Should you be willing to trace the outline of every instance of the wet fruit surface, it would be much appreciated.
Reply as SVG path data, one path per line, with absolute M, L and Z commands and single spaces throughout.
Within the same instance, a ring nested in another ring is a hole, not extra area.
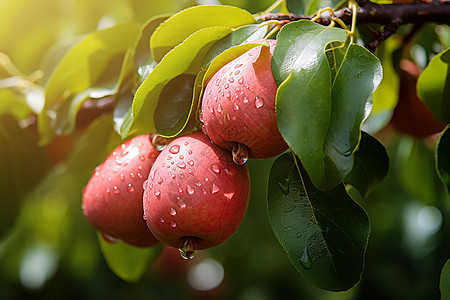
M 203 130 L 215 144 L 230 151 L 239 143 L 249 148 L 249 158 L 266 158 L 275 156 L 286 150 L 287 146 L 279 133 L 276 120 L 275 105 L 277 86 L 273 78 L 271 67 L 271 59 L 276 40 L 268 40 L 269 46 L 257 46 L 222 67 L 209 81 L 203 94 L 202 103 L 202 112 L 200 118 L 204 125 Z M 264 42 L 259 40 L 254 43 Z
M 114 242 L 121 240 L 135 246 L 142 247 L 155 245 L 157 241 L 148 229 L 143 218 L 142 202 L 143 192 L 143 185 L 159 152 L 155 150 L 150 141 L 150 135 L 141 135 L 123 143 L 114 150 L 103 163 L 97 167 L 83 192 L 83 212 L 91 225 L 98 230 L 107 241 Z
M 210 248 L 223 242 L 235 232 L 244 217 L 248 204 L 250 193 L 250 184 L 247 166 L 238 166 L 232 161 L 231 153 L 220 148 L 213 144 L 206 135 L 199 131 L 176 139 L 169 144 L 161 153 L 154 165 L 145 186 L 143 207 L 145 219 L 154 236 L 167 245 L 182 249 L 188 239 L 195 246 L 193 250 Z

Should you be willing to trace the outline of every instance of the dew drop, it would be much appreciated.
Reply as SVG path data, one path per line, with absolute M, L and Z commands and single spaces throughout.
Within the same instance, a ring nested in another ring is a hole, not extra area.
M 188 152 L 189 155 L 192 155 L 193 154 L 193 150 L 191 148 Z
M 161 223 L 164 223 L 166 221 L 162 218 L 159 219 Z
M 175 228 L 177 225 L 178 224 L 174 221 L 171 221 L 170 223 L 170 227 Z
M 179 193 L 183 193 L 183 189 L 181 187 L 178 189 Z
M 171 208 L 170 211 L 170 215 L 173 216 L 177 214 L 177 212 L 175 208 Z
M 175 179 L 177 177 L 175 176 L 177 175 L 173 174 L 171 175 L 172 179 Z
M 162 177 L 159 177 L 157 181 L 159 183 L 157 184 L 162 184 L 164 180 L 163 179 Z
M 159 198 L 161 193 L 159 189 L 156 189 L 154 193 L 154 195 L 158 198 Z
M 218 113 L 222 113 L 223 110 L 221 104 L 219 104 L 217 110 Z
M 184 159 L 184 155 L 181 155 L 180 154 L 179 159 L 183 160 Z
M 201 128 L 203 133 L 207 135 L 208 135 L 208 133 L 207 129 L 205 125 L 201 125 L 203 126 Z
M 124 181 L 125 177 L 124 174 L 120 174 L 119 177 L 121 181 Z
M 219 166 L 216 164 L 212 164 L 211 166 L 211 170 L 216 173 L 219 173 L 220 171 Z
M 134 184 L 133 186 L 130 182 L 130 184 L 128 184 L 127 188 L 128 192 L 134 192 L 135 190 Z
M 249 156 L 248 151 L 248 147 L 242 144 L 238 143 L 237 142 L 232 151 L 233 161 L 238 165 L 244 165 L 247 161 Z
M 143 175 L 139 172 L 138 171 L 137 176 L 138 178 L 142 179 L 143 177 Z
M 312 263 L 310 255 L 309 255 L 307 247 L 305 247 L 301 257 L 300 259 L 300 263 L 304 269 L 308 270 L 311 269 L 312 265 Z
M 192 237 L 186 237 L 181 243 L 179 247 L 179 252 L 182 258 L 188 260 L 194 258 L 197 252 L 196 238 Z
M 132 172 L 131 171 L 129 175 L 131 178 L 135 178 L 135 174 Z
M 199 117 L 200 122 L 203 122 L 203 114 L 204 113 L 200 112 Z
M 248 98 L 246 97 L 244 97 L 243 102 L 245 104 L 249 102 Z
M 264 104 L 263 100 L 260 98 L 256 97 L 255 100 L 255 107 L 258 108 L 262 107 Z
M 144 181 L 142 186 L 144 190 L 146 190 L 148 182 L 148 179 Z
M 229 85 L 228 83 L 224 85 L 224 89 L 228 89 Z
M 154 148 L 159 151 L 162 151 L 167 145 L 171 140 L 172 139 L 166 138 L 165 138 L 157 134 L 152 134 L 151 138 L 151 142 Z
M 197 187 L 201 187 L 202 185 L 200 181 L 196 180 L 194 183 Z
M 240 70 L 237 70 L 237 72 L 236 70 L 234 74 L 236 75 L 240 74 Z
M 179 195 L 176 199 L 176 202 L 179 208 L 182 209 L 186 208 L 187 205 L 183 198 L 182 199 Z
M 219 192 L 220 191 L 220 187 L 214 183 L 213 182 L 212 191 L 213 194 Z
M 236 69 L 242 66 L 242 64 L 238 64 L 233 67 Z
M 139 155 L 139 159 L 142 161 L 146 160 L 145 159 L 145 156 L 143 155 Z
M 234 78 L 233 77 L 229 77 L 229 82 L 232 83 L 234 82 Z
M 108 188 L 107 186 L 106 191 L 107 192 L 105 193 L 110 194 L 111 191 L 109 186 Z
M 183 162 L 179 162 L 176 164 L 179 168 L 184 169 L 186 168 L 186 164 Z
M 226 95 L 227 99 L 230 99 L 231 97 L 231 92 L 229 91 L 227 91 Z
M 96 173 L 95 171 L 95 176 L 99 176 L 100 174 L 101 173 L 97 171 Z
M 244 83 L 244 79 L 242 76 L 238 81 L 239 84 L 243 85 Z M 237 72 L 236 75 L 238 74 Z
M 180 148 L 180 146 L 178 145 L 174 145 L 170 147 L 169 152 L 173 154 L 177 154 L 179 152 Z
M 115 195 L 120 194 L 120 191 L 118 187 L 117 186 L 113 186 L 113 194 L 117 194 Z
M 193 188 L 189 185 L 188 184 L 186 189 L 189 195 L 195 194 L 193 193 L 195 192 L 194 188 Z
M 237 103 L 234 103 L 233 107 L 234 111 L 238 111 L 240 107 L 239 106 Z
M 120 240 L 106 233 L 101 233 L 102 238 L 107 242 L 113 244 L 118 243 Z
M 194 161 L 193 160 L 189 160 L 188 163 L 191 167 L 192 166 L 194 165 Z

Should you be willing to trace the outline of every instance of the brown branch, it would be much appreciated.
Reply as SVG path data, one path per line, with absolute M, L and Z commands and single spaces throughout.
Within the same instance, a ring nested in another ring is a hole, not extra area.
M 380 43 L 396 32 L 401 25 L 408 24 L 437 23 L 450 25 L 450 0 L 438 0 L 432 3 L 412 3 L 390 4 L 381 5 L 365 0 L 361 0 L 357 2 L 361 5 L 357 8 L 357 24 L 375 24 L 384 25 L 383 29 L 374 36 L 375 39 L 365 45 L 372 53 Z M 277 14 L 271 13 L 262 17 L 263 20 L 297 21 L 302 19 L 311 20 L 315 15 L 310 16 L 290 14 Z M 334 12 L 334 15 L 340 19 L 346 24 L 351 24 L 353 11 L 349 8 L 345 8 Z M 329 25 L 331 22 L 331 17 L 320 17 L 316 22 L 323 25 Z

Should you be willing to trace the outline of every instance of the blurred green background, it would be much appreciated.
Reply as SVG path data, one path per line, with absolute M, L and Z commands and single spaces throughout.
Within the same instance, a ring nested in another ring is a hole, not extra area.
M 439 272 L 450 255 L 449 234 L 449 196 L 434 170 L 434 139 L 418 140 L 399 134 L 388 127 L 375 135 L 387 148 L 391 163 L 387 178 L 369 197 L 359 202 L 366 210 L 371 220 L 371 233 L 366 258 L 366 265 L 360 284 L 348 292 L 335 293 L 319 290 L 304 280 L 291 264 L 273 233 L 267 216 L 266 183 L 272 160 L 249 160 L 252 184 L 252 194 L 248 212 L 238 231 L 223 245 L 202 252 L 192 261 L 183 261 L 176 252 L 165 248 L 161 256 L 137 283 L 127 283 L 116 276 L 108 267 L 100 251 L 96 232 L 87 223 L 80 208 L 82 190 L 95 166 L 100 163 L 119 141 L 107 116 L 96 121 L 84 132 L 57 139 L 53 146 L 47 148 L 53 158 L 60 156 L 46 172 L 27 169 L 27 165 L 18 163 L 20 172 L 38 177 L 39 184 L 19 197 L 13 197 L 10 191 L 2 190 L 0 195 L 1 223 L 6 229 L 0 236 L 0 299 L 227 299 L 439 299 Z M 144 1 L 138 0 L 106 1 L 102 0 L 0 0 L 0 77 L 0 109 L 7 101 L 3 91 L 11 74 L 29 79 L 39 85 L 44 85 L 48 75 L 68 48 L 84 34 L 119 23 L 131 21 L 143 22 L 155 15 L 175 12 L 192 5 L 201 4 L 226 4 L 235 5 L 256 13 L 268 8 L 273 2 L 268 0 L 191 1 L 187 0 Z M 34 159 L 49 159 L 31 146 L 24 153 Z M 22 114 L 17 112 L 15 118 L 24 121 Z M 1 154 L 9 145 L 3 143 Z M 100 134 L 104 140 L 96 139 Z

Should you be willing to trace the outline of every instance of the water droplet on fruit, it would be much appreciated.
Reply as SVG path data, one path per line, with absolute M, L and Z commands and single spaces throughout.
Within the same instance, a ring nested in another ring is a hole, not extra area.
M 97 171 L 96 173 L 95 171 L 95 176 L 99 176 L 100 174 L 101 173 Z
M 220 79 L 217 79 L 216 81 L 216 85 L 217 87 L 220 83 Z
M 284 182 L 278 182 L 278 184 L 280 188 L 280 189 L 283 193 L 287 195 L 288 193 L 289 195 L 289 178 L 285 178 Z
M 234 74 L 236 75 L 240 74 L 240 70 L 237 70 L 237 72 L 236 70 Z M 241 78 L 242 78 L 242 77 L 241 76 Z
M 138 171 L 137 176 L 138 178 L 142 179 L 143 177 L 143 175 L 139 172 Z
M 231 92 L 229 91 L 227 91 L 226 96 L 227 99 L 230 99 L 231 97 Z
M 212 90 L 210 88 L 207 93 L 209 96 L 211 94 Z
M 125 177 L 124 174 L 120 174 L 119 177 L 121 181 L 124 181 Z
M 264 104 L 263 100 L 261 98 L 257 97 L 255 99 L 255 107 L 258 108 L 262 107 Z
M 179 208 L 183 209 L 186 208 L 187 205 L 184 199 L 179 196 L 176 198 L 176 202 Z
M 190 143 L 186 141 L 184 144 L 186 146 Z
M 228 83 L 224 85 L 224 89 L 228 89 L 229 85 Z
M 221 104 L 219 104 L 217 110 L 218 113 L 222 113 L 223 110 Z
M 178 145 L 174 145 L 170 147 L 169 152 L 173 154 L 177 154 L 179 152 L 180 148 L 180 146 Z
M 144 181 L 142 186 L 144 190 L 146 190 L 148 182 L 148 179 Z
M 161 193 L 159 189 L 156 189 L 154 193 L 154 194 L 158 199 Z
M 216 164 L 212 164 L 211 166 L 211 170 L 216 173 L 219 173 L 220 171 L 219 166 Z
M 195 192 L 194 188 L 193 188 L 189 185 L 188 184 L 186 189 L 189 195 L 195 194 L 193 193 Z
M 312 263 L 310 255 L 309 255 L 307 247 L 305 247 L 301 257 L 300 259 L 300 263 L 304 269 L 308 270 L 311 269 L 312 265 Z
M 146 160 L 145 159 L 145 156 L 143 155 L 139 155 L 139 159 L 142 161 Z
M 180 194 L 183 193 L 183 189 L 180 187 L 178 190 Z
M 118 243 L 120 240 L 106 233 L 101 233 L 102 238 L 107 242 L 113 244 Z
M 226 115 L 226 120 L 229 121 L 231 120 L 231 118 L 229 114 L 227 112 Z
M 239 84 L 243 85 L 244 83 L 244 79 L 242 76 L 238 81 Z
M 234 66 L 235 69 L 241 67 L 242 65 L 243 64 L 238 64 Z
M 134 192 L 135 191 L 135 187 L 130 183 L 131 184 L 128 184 L 127 188 L 128 192 Z
M 192 237 L 187 237 L 183 239 L 183 240 L 180 244 L 179 248 L 179 252 L 183 259 L 187 259 L 186 260 L 194 258 L 197 252 L 196 238 Z
M 177 213 L 176 209 L 172 208 L 170 210 L 170 215 L 173 216 L 177 214 Z
M 162 218 L 160 218 L 160 222 L 163 223 L 166 221 Z
M 234 78 L 233 77 L 229 77 L 229 82 L 232 83 L 234 82 Z
M 160 135 L 156 134 L 152 134 L 151 138 L 151 142 L 154 148 L 159 151 L 162 151 L 167 145 L 171 140 L 172 139 L 161 137 Z
M 170 227 L 175 228 L 177 225 L 175 221 L 171 221 L 170 223 Z
M 203 114 L 204 113 L 200 112 L 199 117 L 200 122 L 203 122 Z
M 238 143 L 237 142 L 232 151 L 233 161 L 238 165 L 244 165 L 247 161 L 249 156 L 248 151 L 248 147 L 242 144 Z
M 159 183 L 157 184 L 162 184 L 164 180 L 163 179 L 162 177 L 159 177 L 157 182 Z
M 214 183 L 213 182 L 212 191 L 213 194 L 219 192 L 220 191 L 220 187 Z
M 201 125 L 203 126 L 201 128 L 203 133 L 207 135 L 208 135 L 208 133 L 207 129 L 205 125 Z
M 194 164 L 194 162 L 195 161 L 192 160 L 188 161 L 188 164 L 191 166 L 195 165 Z
M 135 178 L 135 174 L 132 172 L 131 171 L 129 175 L 131 178 Z
M 179 168 L 184 169 L 186 168 L 186 164 L 184 162 L 180 162 L 176 164 Z
M 193 183 L 198 187 L 202 186 L 201 182 L 197 180 Z
M 234 103 L 233 109 L 235 110 L 233 111 L 238 111 L 240 107 L 239 106 L 237 103 Z
M 172 179 L 175 179 L 177 177 L 175 176 L 177 175 L 173 174 L 171 175 Z
M 120 191 L 118 187 L 117 186 L 113 186 L 113 194 L 117 194 L 115 195 L 120 194 Z
M 246 97 L 244 97 L 243 102 L 245 104 L 249 102 L 248 98 Z

